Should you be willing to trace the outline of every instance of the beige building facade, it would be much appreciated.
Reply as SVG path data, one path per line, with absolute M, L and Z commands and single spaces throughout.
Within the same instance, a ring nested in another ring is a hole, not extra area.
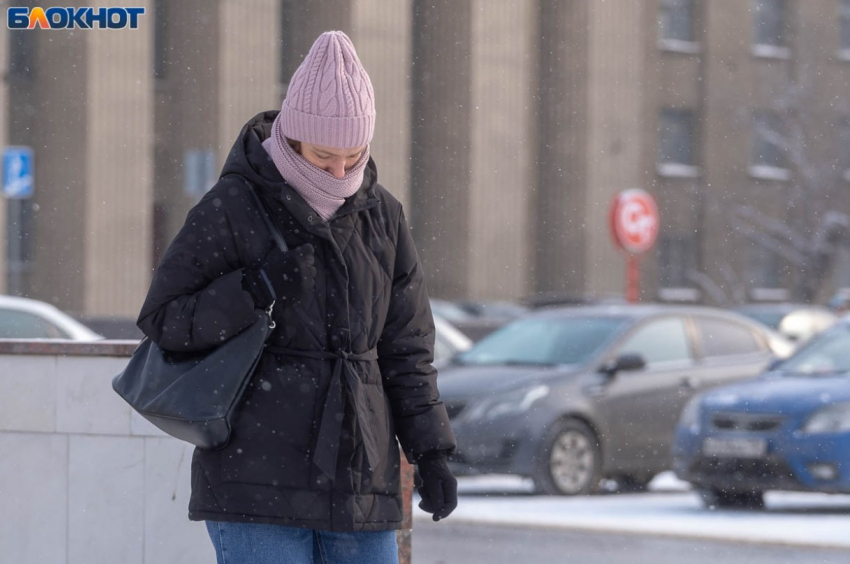
M 36 189 L 30 201 L 0 201 L 7 260 L 0 262 L 0 290 L 49 301 L 68 311 L 91 316 L 133 317 L 138 312 L 155 264 L 192 206 L 212 183 L 243 123 L 260 111 L 280 107 L 288 79 L 318 33 L 339 28 L 350 34 L 374 83 L 379 115 L 372 150 L 383 184 L 404 202 L 425 268 L 434 297 L 511 300 L 545 292 L 576 299 L 622 297 L 626 258 L 612 245 L 607 213 L 612 197 L 621 190 L 641 187 L 656 196 L 662 216 L 657 248 L 642 258 L 642 298 L 729 303 L 751 299 L 791 298 L 812 266 L 806 255 L 826 211 L 846 213 L 850 148 L 848 85 L 850 71 L 850 3 L 840 0 L 641 0 L 632 2 L 544 0 L 326 0 L 116 0 L 96 5 L 145 7 L 139 30 L 0 30 L 0 57 L 8 71 L 0 89 L 0 142 L 34 148 Z M 827 281 L 815 292 L 820 299 L 850 280 L 850 262 L 839 248 Z M 22 264 L 11 264 L 11 237 L 23 238 Z M 795 228 L 803 238 L 787 235 L 779 226 Z

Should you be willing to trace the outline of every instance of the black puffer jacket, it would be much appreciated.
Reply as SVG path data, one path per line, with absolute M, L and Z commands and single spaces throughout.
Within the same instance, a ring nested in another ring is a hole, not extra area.
M 247 192 L 249 184 L 257 188 L 291 250 L 310 242 L 315 248 L 317 275 L 313 299 L 297 304 L 277 304 L 273 315 L 278 325 L 270 339 L 271 351 L 265 352 L 238 412 L 230 443 L 218 451 L 195 449 L 189 519 L 271 523 L 335 531 L 399 529 L 402 519 L 397 438 L 411 462 L 432 451 L 453 451 L 455 443 L 445 408 L 439 400 L 433 361 L 434 328 L 422 272 L 400 203 L 378 183 L 374 162 L 369 162 L 362 187 L 326 223 L 283 179 L 261 145 L 277 112 L 264 112 L 245 125 L 228 158 L 218 183 L 193 209 L 157 269 L 137 323 L 144 333 L 166 350 L 199 350 L 216 346 L 257 320 L 259 313 L 250 294 L 243 289 L 243 270 L 255 267 L 273 244 Z M 322 419 L 328 397 L 340 399 L 341 425 Z M 337 467 L 321 472 L 316 448 Z

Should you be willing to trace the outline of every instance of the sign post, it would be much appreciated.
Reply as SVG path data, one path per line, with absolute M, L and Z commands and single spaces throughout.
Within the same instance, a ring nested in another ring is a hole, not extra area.
M 24 290 L 24 280 L 31 242 L 29 225 L 31 216 L 31 206 L 26 201 L 34 196 L 34 185 L 33 174 L 34 168 L 33 151 L 30 147 L 11 146 L 4 148 L 2 154 L 2 193 L 7 201 L 6 236 L 7 240 L 6 253 L 6 293 L 19 296 Z
M 619 193 L 614 197 L 610 209 L 610 227 L 615 244 L 627 254 L 626 298 L 628 302 L 633 303 L 637 302 L 639 297 L 640 281 L 639 256 L 653 247 L 657 238 L 659 227 L 659 215 L 657 206 L 651 195 L 644 190 L 636 189 L 631 189 Z

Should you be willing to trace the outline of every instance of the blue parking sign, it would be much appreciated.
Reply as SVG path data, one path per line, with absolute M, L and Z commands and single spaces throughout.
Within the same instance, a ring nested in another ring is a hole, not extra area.
M 12 199 L 23 199 L 32 197 L 34 191 L 33 172 L 33 152 L 31 148 L 27 147 L 14 146 L 4 148 L 2 162 L 2 190 L 4 197 Z

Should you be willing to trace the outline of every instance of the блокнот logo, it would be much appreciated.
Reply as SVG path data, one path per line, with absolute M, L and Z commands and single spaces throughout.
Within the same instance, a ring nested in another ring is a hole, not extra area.
M 142 7 L 103 7 L 99 8 L 85 7 L 78 8 L 66 7 L 51 7 L 46 9 L 39 7 L 30 8 L 26 7 L 10 7 L 7 11 L 7 28 L 12 29 L 34 29 L 38 27 L 45 29 L 122 29 L 126 28 L 137 29 L 139 25 L 139 18 L 146 10 Z

